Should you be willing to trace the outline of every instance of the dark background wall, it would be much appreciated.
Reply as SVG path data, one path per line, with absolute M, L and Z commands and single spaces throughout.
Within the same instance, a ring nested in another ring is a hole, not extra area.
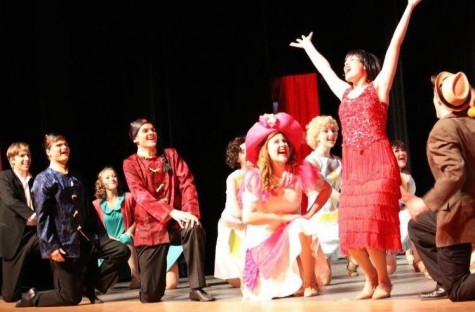
M 176 147 L 194 173 L 199 193 L 204 226 L 208 232 L 206 272 L 212 275 L 217 221 L 224 206 L 226 177 L 230 172 L 223 161 L 227 142 L 236 136 L 245 134 L 260 114 L 271 111 L 270 81 L 275 77 L 316 71 L 303 50 L 288 47 L 298 36 L 314 31 L 314 44 L 328 59 L 336 71 L 342 71 L 344 56 L 349 49 L 363 48 L 383 58 L 388 43 L 407 2 L 402 0 L 329 1 L 288 1 L 281 3 L 262 1 L 217 4 L 153 1 L 4 1 L 0 14 L 2 22 L 2 80 L 0 130 L 0 142 L 3 162 L 6 166 L 5 150 L 11 142 L 22 140 L 30 143 L 33 151 L 33 174 L 43 170 L 47 164 L 41 144 L 44 133 L 58 131 L 68 135 L 72 150 L 71 167 L 81 172 L 92 197 L 95 175 L 107 164 L 121 170 L 123 159 L 136 150 L 127 136 L 128 123 L 137 117 L 146 116 L 156 121 L 163 144 Z M 471 0 L 423 0 L 414 12 L 402 50 L 391 99 L 388 132 L 391 139 L 398 137 L 408 143 L 418 195 L 423 195 L 433 182 L 425 156 L 425 144 L 428 133 L 436 120 L 432 102 L 432 90 L 428 77 L 442 70 L 466 72 L 471 82 L 475 83 L 475 3 Z M 320 93 L 321 113 L 337 116 L 338 101 L 321 79 L 318 84 Z M 333 152 L 340 155 L 340 148 L 336 147 Z

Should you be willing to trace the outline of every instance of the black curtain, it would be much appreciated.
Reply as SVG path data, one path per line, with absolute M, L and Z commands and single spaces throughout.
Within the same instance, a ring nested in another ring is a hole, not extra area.
M 155 1 L 97 1 L 93 3 L 65 1 L 4 1 L 0 11 L 3 47 L 2 60 L 3 90 L 0 94 L 3 109 L 0 116 L 0 142 L 3 164 L 8 165 L 4 154 L 9 144 L 16 140 L 31 143 L 33 154 L 32 173 L 38 173 L 48 165 L 41 144 L 45 132 L 58 131 L 67 135 L 72 149 L 71 167 L 81 172 L 92 197 L 96 174 L 107 164 L 121 171 L 123 159 L 136 150 L 127 135 L 129 121 L 141 116 L 149 117 L 157 123 L 163 145 L 176 147 L 194 173 L 199 193 L 204 226 L 208 233 L 206 273 L 213 274 L 217 221 L 224 206 L 225 177 L 230 173 L 224 162 L 225 149 L 229 140 L 238 135 L 244 135 L 260 114 L 272 111 L 271 82 L 274 77 L 316 72 L 304 51 L 289 47 L 289 43 L 299 36 L 314 30 L 314 43 L 328 59 L 336 71 L 342 71 L 344 56 L 349 49 L 362 48 L 382 57 L 407 2 L 402 0 L 332 1 L 295 1 L 278 4 L 263 0 L 251 4 L 239 2 L 219 5 Z M 419 196 L 431 186 L 432 178 L 425 157 L 425 140 L 435 120 L 429 76 L 443 70 L 466 72 L 471 82 L 475 83 L 474 2 L 470 0 L 423 0 L 414 13 L 402 50 L 398 70 L 392 91 L 388 133 L 408 143 Z M 337 116 L 338 101 L 322 79 L 318 79 L 321 113 Z

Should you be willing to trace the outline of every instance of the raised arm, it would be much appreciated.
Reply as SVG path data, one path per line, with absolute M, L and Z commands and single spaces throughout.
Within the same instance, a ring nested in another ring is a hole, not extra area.
M 413 11 L 416 6 L 421 0 L 408 0 L 408 4 L 394 33 L 386 53 L 381 71 L 376 78 L 374 82 L 375 89 L 377 90 L 380 100 L 385 103 L 389 103 L 389 93 L 392 86 L 394 76 L 397 69 L 397 65 L 400 52 L 400 48 L 404 39 L 409 23 Z
M 310 32 L 309 36 L 302 35 L 301 38 L 297 38 L 295 42 L 291 42 L 290 46 L 304 49 L 307 54 L 318 71 L 324 79 L 329 86 L 333 93 L 341 100 L 342 96 L 344 92 L 350 85 L 336 74 L 331 67 L 331 66 L 325 57 L 319 53 L 311 41 L 314 32 Z

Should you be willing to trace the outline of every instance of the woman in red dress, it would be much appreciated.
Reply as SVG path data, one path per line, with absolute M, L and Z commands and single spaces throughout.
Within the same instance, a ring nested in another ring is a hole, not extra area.
M 386 267 L 386 251 L 397 252 L 402 250 L 400 237 L 398 213 L 399 209 L 398 200 L 401 195 L 399 187 L 401 183 L 398 166 L 386 134 L 386 126 L 389 95 L 396 69 L 401 46 L 413 11 L 420 0 L 408 0 L 408 4 L 396 29 L 385 56 L 382 69 L 376 56 L 363 50 L 350 51 L 345 58 L 344 69 L 345 80 L 341 79 L 332 69 L 329 63 L 316 49 L 311 41 L 313 33 L 303 36 L 290 44 L 291 46 L 304 49 L 333 92 L 341 101 L 339 109 L 343 141 L 342 148 L 343 170 L 339 212 L 339 223 L 340 241 L 342 252 L 354 257 L 365 274 L 366 280 L 365 286 L 356 299 L 381 299 L 390 297 L 392 286 Z

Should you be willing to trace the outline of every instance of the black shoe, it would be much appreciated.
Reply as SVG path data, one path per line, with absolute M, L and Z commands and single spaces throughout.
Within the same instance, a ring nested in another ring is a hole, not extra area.
M 37 298 L 38 294 L 38 292 L 36 288 L 32 288 L 27 291 L 27 292 L 23 294 L 21 300 L 20 300 L 16 303 L 15 307 L 33 307 L 35 306 L 35 302 Z
M 100 304 L 105 302 L 96 296 L 94 288 L 90 287 L 85 287 L 83 290 L 83 296 L 87 297 L 91 304 L 96 304 L 94 303 Z
M 206 302 L 213 301 L 216 299 L 210 295 L 205 291 L 203 289 L 197 288 L 199 289 L 192 289 L 190 292 L 189 299 L 193 301 L 197 301 Z
M 436 286 L 436 288 L 432 291 L 424 293 L 420 293 L 419 296 L 421 300 L 426 300 L 441 299 L 448 298 L 448 294 L 446 290 L 442 287 L 440 286 Z

